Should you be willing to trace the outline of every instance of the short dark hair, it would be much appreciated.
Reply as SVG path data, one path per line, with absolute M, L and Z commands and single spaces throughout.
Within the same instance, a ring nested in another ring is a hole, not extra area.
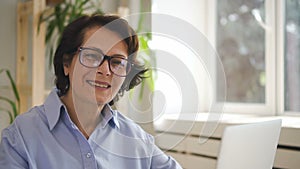
M 108 29 L 118 34 L 123 40 L 126 44 L 128 49 L 128 54 L 129 58 L 134 64 L 129 74 L 125 79 L 118 93 L 115 97 L 109 104 L 112 105 L 118 100 L 120 96 L 123 96 L 124 92 L 129 90 L 140 84 L 145 77 L 144 75 L 147 70 L 141 63 L 139 63 L 136 57 L 139 46 L 138 38 L 133 28 L 129 25 L 127 21 L 115 15 L 105 15 L 95 14 L 91 15 L 85 15 L 75 20 L 65 27 L 60 42 L 56 50 L 54 57 L 54 68 L 56 77 L 55 82 L 58 92 L 60 96 L 64 95 L 68 92 L 70 84 L 69 77 L 64 74 L 64 64 L 70 64 L 78 49 L 82 44 L 84 40 L 84 36 L 87 31 L 92 28 L 105 26 Z

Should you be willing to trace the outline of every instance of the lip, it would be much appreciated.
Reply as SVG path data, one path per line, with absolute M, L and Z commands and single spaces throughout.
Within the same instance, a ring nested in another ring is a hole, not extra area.
M 111 85 L 110 83 L 96 80 L 86 80 L 86 81 L 90 86 L 101 89 L 108 89 L 112 86 Z

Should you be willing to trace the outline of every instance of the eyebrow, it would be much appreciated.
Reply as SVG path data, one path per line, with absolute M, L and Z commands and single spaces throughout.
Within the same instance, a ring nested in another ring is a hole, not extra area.
M 86 48 L 98 51 L 99 52 L 104 55 L 111 57 L 121 57 L 125 59 L 128 59 L 129 57 L 122 54 L 118 54 L 108 55 L 104 54 L 104 53 L 100 48 L 92 47 L 86 46 L 88 47 L 81 46 L 84 48 Z
M 114 55 L 110 55 L 110 57 L 120 57 L 124 59 L 128 59 L 129 58 L 121 54 L 112 54 Z M 107 56 L 109 56 L 108 54 Z
M 81 47 L 85 48 L 90 49 L 100 52 L 99 53 L 105 54 L 104 53 L 100 48 L 85 46 L 87 47 L 83 46 Z

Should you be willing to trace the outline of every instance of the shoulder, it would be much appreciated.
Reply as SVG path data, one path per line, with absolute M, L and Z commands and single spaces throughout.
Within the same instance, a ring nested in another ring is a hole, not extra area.
M 25 166 L 28 164 L 24 161 L 28 159 L 28 151 L 33 146 L 37 145 L 38 141 L 39 140 L 35 139 L 40 137 L 38 131 L 40 131 L 40 127 L 42 123 L 41 117 L 39 112 L 41 111 L 42 106 L 34 107 L 27 112 L 17 116 L 13 123 L 3 130 L 1 136 L 2 136 L 0 146 L 0 154 L 4 155 L 6 154 L 10 154 L 10 156 L 5 156 L 5 160 L 11 160 L 15 163 L 20 163 L 20 165 Z M 10 165 L 13 163 L 7 164 L 5 165 Z M 1 159 L 0 162 L 1 164 Z
M 40 126 L 46 124 L 43 122 L 45 122 L 42 117 L 43 106 L 37 106 L 32 108 L 29 111 L 22 114 L 18 115 L 11 125 L 10 125 L 5 129 L 3 131 L 3 135 L 8 135 L 12 136 L 19 135 L 26 137 L 31 137 L 33 133 L 34 132 L 39 129 Z
M 121 113 L 117 111 L 115 111 L 117 114 L 117 118 L 120 126 L 120 130 L 121 132 L 126 134 L 129 137 L 137 138 L 138 139 L 142 139 L 148 142 L 154 143 L 154 139 L 152 135 L 148 133 L 143 129 L 142 129 L 140 125 L 135 122 L 131 119 L 125 116 Z
M 96 141 L 98 145 L 101 145 L 101 148 L 113 154 L 124 157 L 137 158 L 147 158 L 152 157 L 155 147 L 153 136 L 144 131 L 139 125 L 132 120 L 126 117 L 114 109 L 114 120 L 110 120 L 110 122 L 114 121 L 114 125 L 109 124 L 110 127 L 106 127 L 102 130 L 100 129 L 98 133 L 94 135 Z

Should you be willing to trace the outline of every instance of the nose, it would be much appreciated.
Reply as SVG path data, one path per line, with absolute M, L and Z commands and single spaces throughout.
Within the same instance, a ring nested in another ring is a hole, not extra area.
M 111 75 L 111 70 L 110 72 L 109 64 L 108 60 L 104 60 L 99 66 L 97 70 L 97 73 L 103 75 L 107 76 Z

